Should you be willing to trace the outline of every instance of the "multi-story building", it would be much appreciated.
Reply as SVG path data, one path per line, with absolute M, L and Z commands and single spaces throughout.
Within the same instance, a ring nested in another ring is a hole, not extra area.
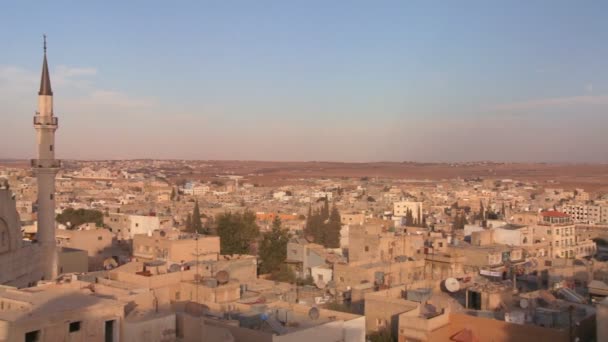
M 589 240 L 577 241 L 576 226 L 569 215 L 565 213 L 556 211 L 545 211 L 540 214 L 541 219 L 538 224 L 534 227 L 534 233 L 535 239 L 541 239 L 549 242 L 550 256 L 557 258 L 573 258 L 593 255 L 597 249 L 594 242 Z
M 561 207 L 562 211 L 567 214 L 571 217 L 574 223 L 578 223 L 593 224 L 598 223 L 602 221 L 602 207 L 597 205 L 575 204 L 569 204 Z
M 117 237 L 119 240 L 127 240 L 132 239 L 137 234 L 147 234 L 159 229 L 160 227 L 160 222 L 159 217 L 155 216 L 132 215 L 116 213 L 112 213 L 108 216 L 104 217 L 104 222 Z
M 179 264 L 190 261 L 197 260 L 201 261 L 206 260 L 217 260 L 220 250 L 220 240 L 218 236 L 198 236 L 194 234 L 186 234 L 178 232 L 155 231 L 150 234 L 138 234 L 134 236 L 133 243 L 133 256 L 138 260 L 144 261 L 161 260 L 165 260 L 171 263 Z
M 408 210 L 411 211 L 414 222 L 420 222 L 422 215 L 423 206 L 421 202 L 404 201 L 400 201 L 393 203 L 393 213 L 394 217 L 402 218 L 406 217 Z

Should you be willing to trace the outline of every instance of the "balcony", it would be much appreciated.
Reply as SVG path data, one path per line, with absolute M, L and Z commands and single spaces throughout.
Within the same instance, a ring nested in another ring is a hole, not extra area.
M 50 169 L 57 168 L 61 168 L 61 162 L 60 160 L 52 159 L 31 159 L 30 164 L 32 168 L 52 168 Z
M 57 126 L 58 124 L 58 118 L 53 116 L 34 116 L 33 118 L 33 122 L 35 126 Z

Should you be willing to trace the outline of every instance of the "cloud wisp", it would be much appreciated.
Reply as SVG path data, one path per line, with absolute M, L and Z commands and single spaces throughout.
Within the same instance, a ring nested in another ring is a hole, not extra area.
M 608 106 L 608 95 L 578 95 L 580 96 L 559 97 L 538 99 L 526 101 L 501 104 L 490 107 L 491 110 L 500 111 L 522 111 L 531 110 L 548 109 L 561 107 L 580 106 Z

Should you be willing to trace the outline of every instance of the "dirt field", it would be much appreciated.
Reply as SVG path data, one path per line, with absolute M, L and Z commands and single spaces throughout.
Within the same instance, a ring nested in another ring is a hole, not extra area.
M 476 178 L 509 179 L 538 182 L 548 187 L 560 187 L 569 189 L 579 187 L 591 192 L 608 192 L 608 164 L 566 164 L 526 163 L 499 163 L 485 162 L 452 164 L 444 163 L 417 163 L 409 162 L 399 163 L 393 162 L 371 163 L 307 162 L 226 161 L 193 161 L 186 163 L 194 167 L 192 173 L 183 174 L 179 177 L 202 179 L 211 179 L 220 174 L 232 174 L 245 176 L 245 181 L 261 184 L 276 185 L 293 182 L 299 179 L 320 178 L 359 178 L 364 177 L 415 180 L 437 180 L 459 178 Z M 12 167 L 28 167 L 27 161 L 0 161 L 0 165 Z M 181 173 L 179 169 L 174 169 L 174 174 Z

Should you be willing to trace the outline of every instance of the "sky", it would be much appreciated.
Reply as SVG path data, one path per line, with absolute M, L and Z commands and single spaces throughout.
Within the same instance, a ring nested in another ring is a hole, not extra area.
M 444 162 L 485 160 L 515 162 L 569 162 L 608 163 L 608 1 L 355 1 L 119 1 L 79 2 L 58 0 L 46 2 L 4 2 L 0 13 L 0 158 L 34 158 L 35 134 L 31 119 L 36 109 L 42 59 L 42 33 L 48 35 L 48 56 L 55 103 L 54 110 L 60 125 L 56 137 L 57 157 L 65 159 L 122 159 L 135 158 L 306 161 L 403 161 Z

